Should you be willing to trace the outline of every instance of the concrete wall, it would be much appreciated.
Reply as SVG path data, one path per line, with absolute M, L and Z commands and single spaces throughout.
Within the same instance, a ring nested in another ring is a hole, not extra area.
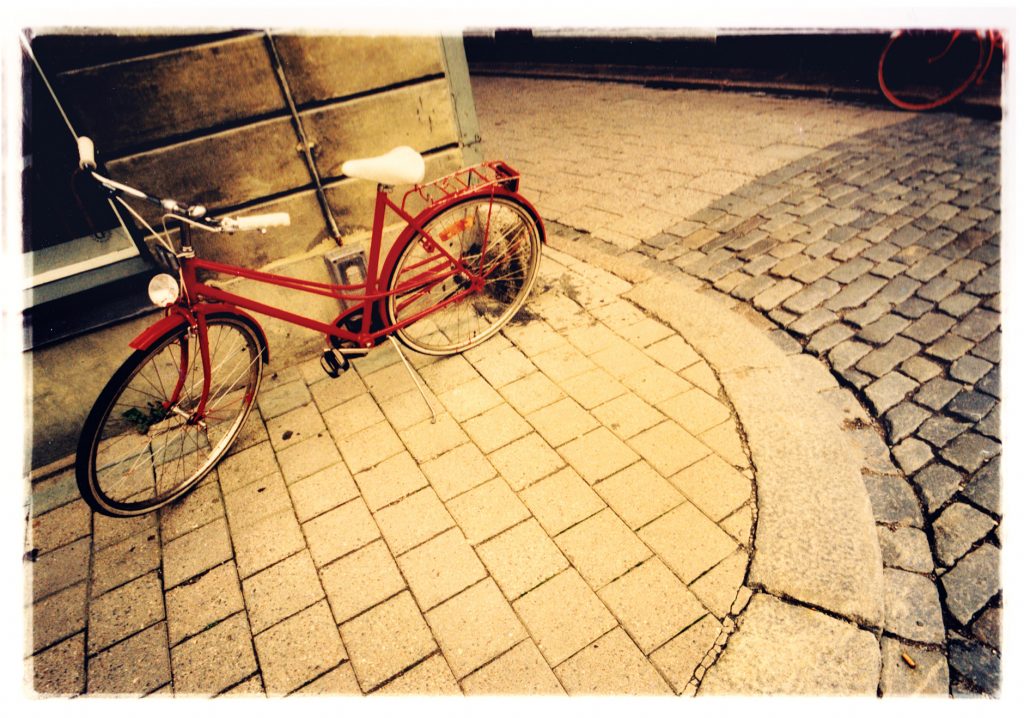
M 245 34 L 181 43 L 171 49 L 144 55 L 151 43 L 121 42 L 117 59 L 76 66 L 73 52 L 53 53 L 63 62 L 54 82 L 80 133 L 92 136 L 111 176 L 159 194 L 239 213 L 289 211 L 293 225 L 265 233 L 196 236 L 197 253 L 206 258 L 329 282 L 321 254 L 336 245 L 314 190 L 295 128 L 275 73 L 267 40 L 262 33 Z M 428 180 L 479 160 L 475 116 L 461 41 L 434 37 L 365 37 L 286 35 L 274 38 L 334 219 L 346 241 L 365 242 L 372 217 L 373 183 L 343 178 L 339 167 L 345 159 L 384 152 L 397 144 L 407 144 L 426 155 Z M 104 383 L 131 351 L 126 343 L 156 316 L 121 323 L 25 354 L 29 437 L 26 460 L 38 467 L 72 454 L 82 422 Z M 320 334 L 266 318 L 273 367 L 315 356 L 323 344 Z M 336 302 L 236 280 L 224 285 L 265 302 L 284 304 L 327 321 L 338 313 Z M 88 47 L 81 37 L 67 38 L 70 47 Z M 150 221 L 156 218 L 150 207 L 138 207 Z

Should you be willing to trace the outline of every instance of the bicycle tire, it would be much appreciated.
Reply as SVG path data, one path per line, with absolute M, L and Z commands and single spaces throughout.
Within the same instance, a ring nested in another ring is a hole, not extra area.
M 542 239 L 541 225 L 530 208 L 514 197 L 488 195 L 467 198 L 441 209 L 423 225 L 426 232 L 440 242 L 453 257 L 469 261 L 471 266 L 479 256 L 479 268 L 490 268 L 480 288 L 396 331 L 399 340 L 414 351 L 430 355 L 447 355 L 461 352 L 478 345 L 498 332 L 523 306 L 537 279 Z M 433 251 L 423 235 L 416 232 L 401 250 L 388 281 L 389 294 L 385 307 L 389 323 L 396 324 L 468 290 L 465 278 L 458 274 L 441 283 L 424 280 L 423 268 L 449 262 L 440 252 Z M 483 248 L 486 253 L 473 256 Z
M 198 354 L 198 342 L 187 325 L 174 328 L 146 349 L 135 351 L 116 371 L 101 392 L 83 426 L 76 458 L 76 477 L 79 490 L 87 504 L 104 516 L 129 517 L 151 512 L 180 498 L 196 486 L 229 450 L 249 414 L 261 383 L 266 349 L 260 333 L 251 320 L 231 313 L 211 313 L 207 317 L 211 372 L 211 381 L 204 428 L 186 418 L 198 403 L 197 389 L 201 392 L 203 369 Z
M 895 107 L 910 111 L 927 111 L 941 107 L 956 99 L 977 80 L 984 66 L 989 38 L 979 33 L 963 32 L 956 34 L 952 31 L 900 31 L 891 36 L 879 58 L 877 78 L 882 93 Z

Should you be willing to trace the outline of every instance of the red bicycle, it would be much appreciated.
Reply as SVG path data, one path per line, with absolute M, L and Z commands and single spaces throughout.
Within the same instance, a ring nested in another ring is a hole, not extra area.
M 881 54 L 878 66 L 878 83 L 885 97 L 896 106 L 902 109 L 917 111 L 934 109 L 952 101 L 974 84 L 980 84 L 998 52 L 1006 52 L 1002 34 L 994 30 L 901 30 L 893 33 Z
M 319 283 L 196 258 L 190 239 L 193 229 L 228 233 L 290 224 L 287 213 L 214 218 L 203 208 L 153 196 L 98 174 L 91 141 L 79 139 L 80 167 L 155 237 L 154 255 L 170 272 L 156 275 L 150 283 L 150 300 L 166 309 L 165 316 L 129 342 L 135 351 L 111 377 L 88 416 L 80 437 L 76 460 L 77 485 L 88 504 L 102 514 L 125 517 L 138 515 L 171 503 L 194 487 L 230 449 L 253 405 L 269 355 L 264 329 L 245 309 L 273 317 L 322 333 L 327 343 L 321 364 L 332 377 L 348 367 L 348 357 L 364 354 L 386 339 L 397 340 L 420 353 L 443 355 L 461 352 L 490 338 L 521 309 L 536 280 L 545 229 L 535 208 L 518 193 L 519 174 L 502 162 L 484 163 L 423 185 L 424 159 L 411 148 L 397 148 L 382 156 L 348 161 L 341 170 L 348 176 L 378 183 L 368 258 L 350 253 L 348 264 L 358 275 L 345 274 L 342 283 Z M 341 300 L 345 306 L 331 324 L 232 293 L 203 279 L 212 272 Z M 125 200 L 126 196 L 156 204 L 163 209 L 164 233 L 157 232 Z M 389 209 L 406 224 L 390 250 L 382 257 L 384 219 Z M 390 196 L 395 184 L 414 184 L 398 203 Z M 168 220 L 179 229 L 180 248 L 172 243 Z M 406 208 L 412 203 L 425 205 L 413 215 Z

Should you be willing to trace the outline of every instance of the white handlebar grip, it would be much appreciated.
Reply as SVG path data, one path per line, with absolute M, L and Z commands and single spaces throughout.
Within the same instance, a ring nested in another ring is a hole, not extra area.
M 235 218 L 229 223 L 228 228 L 231 230 L 243 231 L 263 229 L 290 225 L 290 215 L 286 212 L 278 212 L 259 215 L 253 215 Z
M 94 143 L 91 139 L 85 136 L 80 136 L 77 141 L 79 156 L 79 167 L 84 170 L 96 168 L 95 153 Z

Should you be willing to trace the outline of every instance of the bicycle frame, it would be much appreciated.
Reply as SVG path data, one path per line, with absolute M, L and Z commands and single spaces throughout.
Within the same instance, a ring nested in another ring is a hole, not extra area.
M 364 353 L 388 336 L 479 289 L 483 284 L 486 273 L 482 264 L 490 227 L 490 211 L 485 228 L 480 268 L 468 267 L 462 258 L 453 256 L 425 227 L 429 221 L 454 205 L 471 198 L 486 198 L 511 197 L 524 204 L 539 219 L 534 208 L 517 193 L 517 174 L 503 163 L 489 163 L 499 179 L 475 187 L 471 186 L 471 175 L 477 168 L 468 168 L 464 186 L 441 186 L 442 200 L 432 200 L 423 192 L 432 186 L 418 186 L 407 192 L 400 205 L 391 199 L 391 187 L 378 185 L 376 194 L 365 281 L 357 284 L 332 284 L 290 277 L 207 260 L 195 256 L 191 247 L 191 228 L 187 222 L 181 222 L 181 250 L 178 255 L 181 290 L 179 300 L 168 308 L 166 316 L 134 338 L 129 345 L 136 349 L 145 349 L 172 329 L 187 323 L 198 338 L 200 356 L 205 376 L 201 399 L 195 417 L 201 423 L 209 390 L 210 358 L 205 316 L 212 312 L 230 312 L 244 317 L 259 330 L 264 350 L 263 362 L 269 362 L 265 334 L 258 322 L 242 310 L 248 310 L 307 328 L 355 345 L 339 351 L 354 354 Z M 213 286 L 199 278 L 200 270 L 247 279 L 296 291 L 345 301 L 348 305 L 330 324 Z M 397 322 L 374 327 L 374 310 L 383 323 L 388 316 L 381 304 L 392 296 L 414 291 L 424 292 L 458 274 L 468 278 L 468 285 L 443 301 Z M 385 286 L 402 250 L 418 236 L 440 255 L 416 266 L 414 276 L 389 290 Z M 386 257 L 382 260 L 384 221 L 389 209 L 406 224 Z M 427 201 L 427 206 L 414 216 L 405 209 L 406 200 L 415 193 Z M 348 328 L 345 319 L 361 312 L 358 332 Z M 180 385 L 184 380 L 187 361 L 183 352 Z M 453 175 L 432 184 L 444 183 L 457 175 Z

